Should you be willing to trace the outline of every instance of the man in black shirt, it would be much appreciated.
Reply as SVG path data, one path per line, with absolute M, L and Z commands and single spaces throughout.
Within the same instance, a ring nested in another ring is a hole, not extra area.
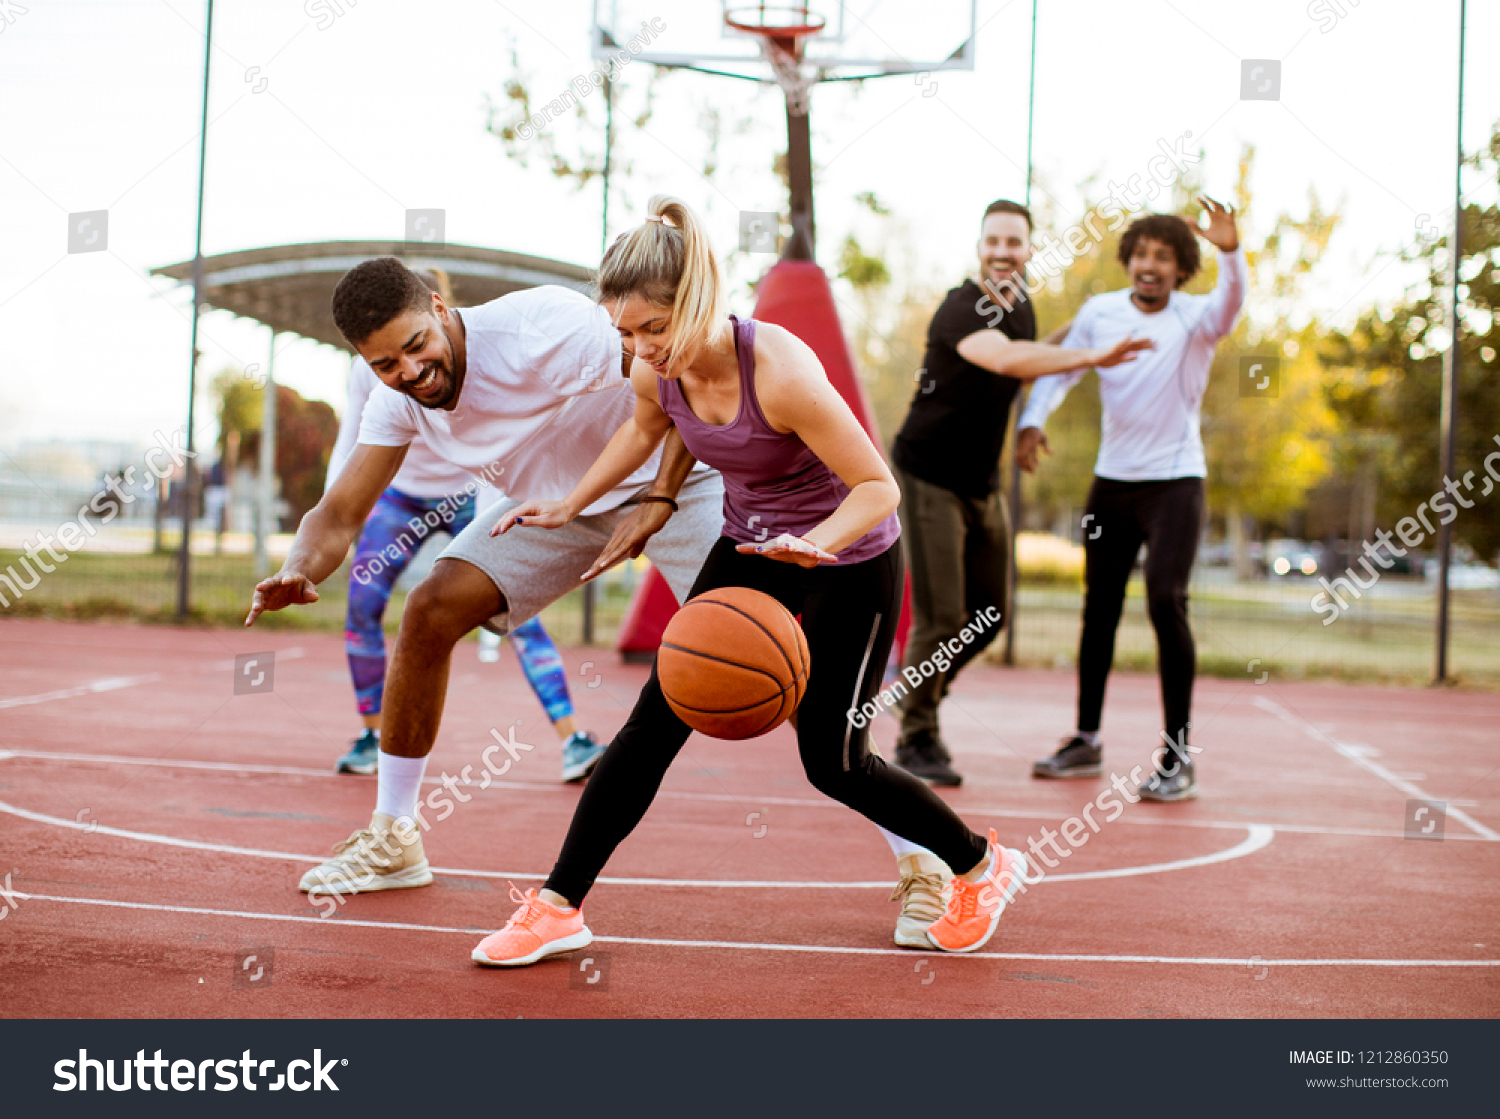
M 992 642 L 1007 618 L 1008 515 L 1001 494 L 999 465 L 1012 403 L 1022 382 L 1059 372 L 1119 364 L 1152 343 L 1128 338 L 1107 349 L 1062 349 L 1052 343 L 1063 337 L 1066 325 L 1038 344 L 1034 309 L 1024 287 L 1025 267 L 1031 256 L 1031 216 L 1024 206 L 1002 199 L 985 209 L 978 246 L 979 276 L 949 291 L 929 326 L 926 355 L 908 415 L 894 441 L 892 459 L 902 496 L 900 515 L 912 586 L 913 626 L 907 642 L 903 672 L 902 727 L 895 760 L 909 771 L 935 785 L 956 786 L 962 782 L 939 735 L 938 706 L 957 672 Z

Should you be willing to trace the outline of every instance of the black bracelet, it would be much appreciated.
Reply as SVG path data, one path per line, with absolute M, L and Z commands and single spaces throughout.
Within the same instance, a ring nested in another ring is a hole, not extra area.
M 678 512 L 679 508 L 678 504 L 674 499 L 660 495 L 646 495 L 639 500 L 641 504 L 653 502 L 669 505 L 674 513 Z

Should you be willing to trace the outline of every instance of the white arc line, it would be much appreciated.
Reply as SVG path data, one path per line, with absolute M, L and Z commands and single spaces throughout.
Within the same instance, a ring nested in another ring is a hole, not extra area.
M 227 845 L 116 828 L 91 820 L 87 823 L 51 816 L 0 802 L 0 812 L 48 825 L 100 835 L 189 849 L 318 865 L 325 861 L 325 857 Z M 1157 864 L 1048 876 L 1028 882 L 1028 886 L 1050 881 L 1086 880 L 1128 877 L 1205 866 L 1240 858 L 1257 852 L 1270 843 L 1275 830 L 1267 825 L 1244 825 L 1250 834 L 1240 843 L 1224 851 Z M 890 880 L 868 882 L 735 880 L 683 880 L 658 878 L 602 876 L 596 880 L 600 885 L 734 889 L 890 889 Z M 470 878 L 544 880 L 549 876 L 541 872 L 489 871 L 455 868 L 432 867 L 433 874 Z
M 1249 834 L 1242 842 L 1231 848 L 1209 855 L 1192 857 L 1161 864 L 1055 875 L 1048 873 L 1043 877 L 1028 880 L 1028 885 L 1049 881 L 1073 881 L 1128 877 L 1216 864 L 1247 856 L 1261 850 L 1270 844 L 1275 834 L 1275 828 L 1262 824 L 1245 825 Z
M 1451 968 L 1500 966 L 1500 960 L 1339 958 L 1331 959 L 1281 959 L 1218 957 L 1178 957 L 1143 955 L 1102 955 L 980 952 L 962 954 L 967 958 L 1016 961 L 1230 966 L 1235 967 L 1436 967 Z M 310 924 L 333 928 L 345 926 L 481 936 L 492 930 L 406 923 L 277 914 L 36 894 L 24 895 L 29 900 L 148 911 Z M 594 943 L 748 951 L 808 953 L 916 958 L 951 955 L 934 950 L 924 953 L 908 949 L 624 937 L 594 936 Z
M 258 773 L 334 780 L 344 785 L 351 785 L 350 778 L 326 767 L 322 768 L 92 754 L 68 752 L 0 749 L 0 760 L 19 758 L 47 761 L 164 767 L 242 774 Z M 658 798 L 814 809 L 844 809 L 837 801 L 665 789 L 658 792 Z M 1345 828 L 1282 822 L 1267 825 L 1282 833 L 1351 836 L 1374 838 L 1405 838 L 1402 830 L 1366 828 Z M 1125 816 L 1119 822 L 1134 826 L 1229 830 L 1244 830 L 1248 825 L 1241 821 L 1161 818 Z M 975 816 L 1053 821 L 1059 819 L 1058 813 L 966 804 L 965 811 Z M 527 791 L 555 794 L 575 791 L 556 782 L 493 780 L 489 787 L 498 790 Z M 1454 841 L 1482 842 L 1484 837 L 1456 834 L 1448 838 Z M 436 786 L 443 783 L 440 777 L 425 776 L 422 784 Z M 1449 804 L 1474 806 L 1474 802 L 1453 801 Z M 464 787 L 484 791 L 478 782 Z
M 1373 760 L 1364 747 L 1342 743 L 1301 717 L 1293 714 L 1273 701 L 1257 696 L 1250 702 L 1286 722 L 1301 727 L 1307 735 L 1329 746 L 1342 756 L 1403 792 L 1412 799 L 1431 801 L 1440 800 Z M 1464 824 L 1477 834 L 1490 841 L 1500 841 L 1500 834 L 1477 821 L 1450 803 L 1445 813 Z

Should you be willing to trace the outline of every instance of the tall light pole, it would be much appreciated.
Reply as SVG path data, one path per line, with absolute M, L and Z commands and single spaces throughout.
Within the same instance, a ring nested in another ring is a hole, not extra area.
M 193 299 L 186 436 L 185 471 L 183 489 L 182 530 L 178 572 L 177 617 L 185 620 L 190 608 L 190 562 L 191 529 L 195 493 L 194 438 L 196 375 L 200 310 L 204 299 L 202 254 L 201 250 L 211 54 L 213 0 L 207 0 L 206 5 L 204 72 L 200 132 L 200 158 L 195 235 L 195 251 L 192 265 Z
M 1013 406 L 1009 423 L 1011 448 L 1009 510 L 1011 521 L 1007 575 L 1008 612 L 1003 660 L 1006 665 L 1014 665 L 1018 588 L 1018 552 L 1017 539 L 1021 525 L 1022 500 L 1020 470 L 1014 455 L 1018 434 L 1019 402 Z M 1024 204 L 1029 211 L 1031 203 L 1032 181 L 1032 152 L 1035 92 L 1037 0 L 1032 1 L 1030 71 L 1028 101 L 1027 136 L 1025 171 Z
M 1458 79 L 1454 221 L 1450 240 L 1451 342 L 1443 361 L 1440 427 L 1441 480 L 1453 477 L 1455 470 L 1461 335 L 1459 318 L 1462 246 L 1462 222 L 1463 112 L 1466 0 L 1459 1 Z M 1449 604 L 1450 593 L 1449 574 L 1452 535 L 1451 522 L 1440 522 L 1438 537 L 1438 596 L 1436 628 L 1435 684 L 1448 681 Z

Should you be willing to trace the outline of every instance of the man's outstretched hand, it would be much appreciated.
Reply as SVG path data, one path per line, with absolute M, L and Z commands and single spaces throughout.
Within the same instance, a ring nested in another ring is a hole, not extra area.
M 594 563 L 582 577 L 582 581 L 588 581 L 627 558 L 639 558 L 648 540 L 665 525 L 673 513 L 671 506 L 659 501 L 641 502 L 625 517 L 618 522 L 608 543 Z
M 1016 463 L 1019 468 L 1030 475 L 1035 473 L 1039 460 L 1039 451 L 1045 451 L 1048 455 L 1052 453 L 1044 431 L 1037 427 L 1028 427 L 1020 430 L 1017 435 L 1016 450 Z
M 244 623 L 247 627 L 253 624 L 257 617 L 265 611 L 276 611 L 290 605 L 315 603 L 320 598 L 313 581 L 295 572 L 283 571 L 262 581 L 256 585 L 251 609 Z
M 1188 222 L 1197 233 L 1221 251 L 1226 253 L 1235 251 L 1240 246 L 1233 209 L 1206 196 L 1201 196 L 1199 201 L 1208 217 L 1208 224 L 1206 228 L 1192 221 Z
M 1136 339 L 1131 335 L 1109 347 L 1099 349 L 1094 356 L 1093 367 L 1098 368 L 1108 368 L 1126 362 L 1133 361 L 1137 353 L 1155 348 L 1155 342 L 1149 338 Z

